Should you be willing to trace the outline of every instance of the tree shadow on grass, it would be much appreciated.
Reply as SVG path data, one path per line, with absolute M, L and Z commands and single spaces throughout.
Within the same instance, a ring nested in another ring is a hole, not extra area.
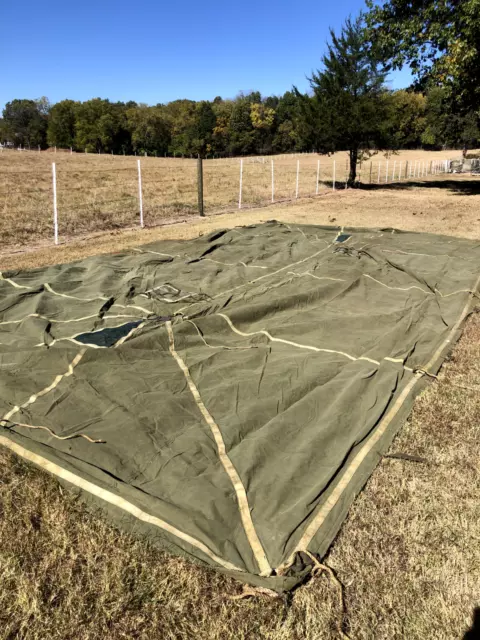
M 457 180 L 446 177 L 440 180 L 427 181 L 417 181 L 413 180 L 402 182 L 397 182 L 374 184 L 360 184 L 359 188 L 365 191 L 372 191 L 389 189 L 396 191 L 402 191 L 421 188 L 429 189 L 431 188 L 448 190 L 457 195 L 480 195 L 480 180 L 471 179 Z
M 463 640 L 479 640 L 480 636 L 480 607 L 476 607 L 473 614 L 473 619 L 471 628 L 464 634 Z

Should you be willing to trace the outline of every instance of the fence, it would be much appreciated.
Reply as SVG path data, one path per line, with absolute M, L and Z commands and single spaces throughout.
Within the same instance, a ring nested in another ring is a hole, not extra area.
M 332 158 L 310 154 L 280 156 L 261 158 L 194 160 L 173 160 L 158 158 L 62 154 L 43 154 L 39 166 L 36 152 L 17 154 L 11 152 L 0 155 L 21 156 L 21 162 L 12 162 L 0 172 L 0 202 L 3 197 L 3 214 L 0 219 L 0 230 L 3 244 L 14 242 L 26 243 L 50 237 L 55 242 L 80 234 L 130 227 L 136 224 L 150 226 L 175 220 L 180 216 L 238 210 L 318 195 L 346 188 L 349 169 L 343 153 Z M 359 183 L 377 185 L 424 179 L 449 171 L 450 160 L 434 158 L 405 160 L 391 157 L 358 165 L 358 179 Z

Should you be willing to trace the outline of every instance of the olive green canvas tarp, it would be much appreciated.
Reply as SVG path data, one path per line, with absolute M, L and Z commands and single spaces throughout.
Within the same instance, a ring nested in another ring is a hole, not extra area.
M 480 243 L 457 238 L 395 231 L 285 225 L 273 222 L 223 231 L 189 241 L 164 241 L 114 255 L 95 256 L 78 262 L 22 272 L 3 272 L 0 284 L 0 444 L 58 477 L 128 530 L 147 536 L 152 542 L 250 582 L 279 590 L 293 588 L 309 570 L 308 554 L 324 555 L 357 495 L 412 406 L 415 396 L 438 369 L 460 333 L 465 319 L 473 307 L 480 273 Z

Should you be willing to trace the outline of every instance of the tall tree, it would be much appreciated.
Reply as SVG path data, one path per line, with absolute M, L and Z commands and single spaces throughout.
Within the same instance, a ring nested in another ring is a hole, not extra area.
M 175 154 L 188 154 L 192 153 L 189 142 L 191 138 L 191 130 L 194 124 L 195 112 L 195 101 L 184 99 L 180 99 L 169 103 L 163 107 L 170 128 L 171 136 L 169 151 Z
M 228 139 L 229 137 L 228 151 L 233 154 L 246 154 L 254 152 L 255 148 L 255 133 L 251 118 L 251 106 L 255 101 L 246 96 L 240 95 L 235 99 L 229 123 Z M 257 91 L 257 97 L 261 99 L 260 95 Z
M 77 148 L 94 152 L 121 152 L 127 140 L 126 133 L 125 109 L 122 103 L 112 103 L 108 100 L 97 98 L 79 104 L 77 110 L 75 143 Z
M 451 96 L 464 111 L 480 109 L 480 0 L 389 0 L 378 3 L 373 0 L 366 0 L 370 10 L 367 19 L 371 31 L 370 37 L 384 59 L 389 59 L 392 68 L 398 69 L 407 64 L 416 76 L 418 82 L 425 88 L 427 83 L 447 88 Z
M 213 139 L 213 132 L 216 125 L 216 116 L 211 103 L 207 101 L 200 101 L 195 107 L 193 122 L 190 131 L 190 146 L 191 152 L 202 157 L 211 152 Z
M 424 145 L 437 148 L 441 147 L 462 148 L 464 157 L 466 156 L 468 149 L 474 148 L 480 140 L 480 126 L 478 114 L 472 111 L 452 110 L 451 96 L 446 88 L 434 87 L 427 93 L 426 126 L 422 136 L 422 141 Z
M 212 139 L 213 149 L 218 153 L 224 155 L 228 152 L 230 124 L 230 120 L 234 104 L 232 100 L 222 100 L 215 98 L 213 106 L 216 118 L 216 123 L 213 130 Z
M 50 146 L 55 146 L 61 148 L 68 148 L 74 146 L 76 117 L 76 111 L 78 104 L 72 100 L 67 99 L 57 103 L 51 108 L 48 120 L 47 141 Z
M 163 155 L 168 149 L 170 141 L 170 133 L 167 121 L 164 113 L 162 107 L 150 107 L 146 105 L 140 105 L 126 110 L 127 127 L 131 137 L 131 142 L 134 150 L 140 152 L 155 152 Z
M 310 83 L 313 96 L 302 96 L 297 91 L 306 123 L 309 128 L 312 142 L 317 151 L 325 153 L 332 153 L 338 150 L 348 149 L 350 166 L 348 182 L 352 187 L 356 180 L 357 162 L 365 156 L 370 154 L 370 150 L 388 148 L 392 142 L 389 123 L 389 97 L 385 87 L 386 72 L 378 62 L 369 45 L 361 16 L 354 21 L 348 19 L 338 36 L 330 29 L 331 42 L 322 60 L 322 69 L 313 74 Z
M 396 147 L 403 148 L 417 148 L 421 146 L 422 136 L 426 126 L 426 99 L 423 94 L 404 90 L 399 90 L 392 93 L 391 98 L 391 118 Z
M 303 118 L 300 108 L 300 100 L 294 91 L 287 91 L 284 95 L 279 98 L 276 110 L 276 117 L 277 127 L 273 141 L 273 148 L 276 153 L 286 153 L 298 150 L 298 151 L 309 150 L 313 149 L 313 142 L 308 139 L 308 126 L 306 129 L 307 137 L 302 136 L 303 130 Z
M 46 147 L 46 137 L 48 110 L 48 101 L 45 97 L 37 101 L 26 99 L 16 99 L 7 103 L 3 111 L 3 119 L 4 137 L 10 142 L 17 146 L 37 146 Z

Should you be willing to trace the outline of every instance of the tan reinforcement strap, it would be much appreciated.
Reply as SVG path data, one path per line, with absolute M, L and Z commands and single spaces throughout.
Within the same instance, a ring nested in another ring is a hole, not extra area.
M 46 471 L 95 496 L 129 513 L 137 519 L 162 529 L 167 532 L 200 550 L 218 564 L 229 570 L 243 572 L 240 568 L 214 554 L 206 545 L 162 520 L 145 512 L 126 500 L 106 490 L 65 469 L 45 458 L 0 435 L 0 444 Z
M 23 322 L 29 318 L 39 318 L 51 323 L 60 323 L 65 324 L 73 322 L 79 322 L 88 320 L 93 319 L 98 319 L 99 317 L 98 313 L 78 318 L 64 319 L 60 319 L 50 318 L 36 313 L 32 313 L 20 319 L 5 321 L 0 322 L 0 325 L 19 324 Z M 127 314 L 118 314 L 116 315 L 103 316 L 105 320 L 121 318 L 136 319 L 143 319 L 137 315 Z
M 238 473 L 228 455 L 220 429 L 204 404 L 197 388 L 190 374 L 188 367 L 176 351 L 173 331 L 171 321 L 167 321 L 166 326 L 169 338 L 169 350 L 184 375 L 191 393 L 205 421 L 209 427 L 216 443 L 219 457 L 222 464 L 233 485 L 237 498 L 240 515 L 244 529 L 260 570 L 260 575 L 265 576 L 271 575 L 272 571 L 264 550 L 256 532 L 252 519 L 246 491 Z
M 69 365 L 67 371 L 64 373 L 56 376 L 51 384 L 42 390 L 31 396 L 23 404 L 14 406 L 8 413 L 4 415 L 1 421 L 10 421 L 11 417 L 21 410 L 31 405 L 40 397 L 45 395 L 58 386 L 58 385 L 64 378 L 69 377 L 73 374 L 73 370 L 79 363 L 83 357 L 87 349 L 82 349 L 75 357 Z
M 373 434 L 361 448 L 351 461 L 343 474 L 341 479 L 328 498 L 308 525 L 300 540 L 286 562 L 279 567 L 277 571 L 281 574 L 293 561 L 297 552 L 307 550 L 310 543 L 332 510 L 336 505 L 358 469 L 366 457 L 382 437 L 419 379 L 423 377 L 423 371 L 417 371 L 406 385 L 396 401 L 381 421 Z M 480 275 L 475 283 L 459 318 L 449 333 L 447 338 L 441 343 L 423 369 L 428 371 L 433 366 L 449 343 L 468 313 L 471 302 L 480 284 Z
M 229 317 L 226 314 L 218 313 L 214 315 L 222 317 L 233 331 L 239 335 L 246 337 L 249 337 L 257 335 L 265 335 L 270 341 L 281 343 L 298 348 L 319 352 L 337 354 L 347 358 L 352 361 L 366 361 L 379 366 L 380 362 L 366 356 L 361 356 L 357 357 L 345 352 L 326 348 L 322 348 L 311 345 L 307 345 L 284 339 L 275 337 L 265 330 L 261 330 L 253 332 L 244 332 L 235 327 Z M 412 368 L 406 366 L 403 359 L 386 356 L 382 360 L 401 364 L 405 370 L 412 372 Z
M 310 345 L 307 345 L 284 339 L 275 337 L 265 330 L 260 330 L 252 332 L 244 332 L 235 327 L 230 318 L 226 314 L 218 313 L 216 315 L 224 319 L 232 330 L 237 334 L 246 337 L 251 337 L 257 335 L 265 335 L 270 341 L 284 344 L 298 348 L 318 352 L 322 352 L 340 355 L 347 358 L 352 361 L 364 360 L 380 366 L 380 362 L 364 356 L 356 357 L 345 352 L 326 348 L 321 348 Z
M 191 536 L 180 531 L 171 525 L 160 519 L 147 513 L 120 497 L 64 469 L 58 465 L 0 435 L 0 444 L 52 474 L 69 482 L 75 486 L 110 503 L 131 514 L 140 520 L 161 528 L 204 552 L 208 556 L 217 563 L 227 569 L 235 571 L 243 570 L 216 555 L 202 543 Z M 10 421 L 10 418 L 23 408 L 31 405 L 40 397 L 45 395 L 57 387 L 63 379 L 72 375 L 74 368 L 78 365 L 87 350 L 83 349 L 75 357 L 69 365 L 66 372 L 57 376 L 50 385 L 32 396 L 22 404 L 13 408 L 0 421 Z

